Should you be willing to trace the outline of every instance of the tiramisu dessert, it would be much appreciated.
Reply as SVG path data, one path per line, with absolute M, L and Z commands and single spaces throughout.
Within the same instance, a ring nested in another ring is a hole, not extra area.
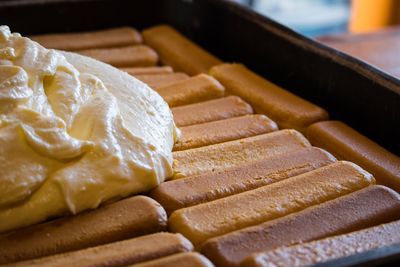
M 342 122 L 330 120 L 327 110 L 297 96 L 260 76 L 242 64 L 224 62 L 197 45 L 169 25 L 159 25 L 139 31 L 130 27 L 78 33 L 60 33 L 23 37 L 2 25 L 0 30 L 0 264 L 12 266 L 307 266 L 337 259 L 400 243 L 400 169 L 400 159 Z

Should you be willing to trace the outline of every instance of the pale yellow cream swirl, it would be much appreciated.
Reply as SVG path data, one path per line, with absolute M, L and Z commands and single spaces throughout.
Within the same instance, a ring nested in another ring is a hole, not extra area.
M 123 197 L 151 189 L 172 174 L 172 147 L 177 137 L 177 130 L 174 124 L 171 112 L 160 96 L 144 84 L 125 73 L 98 61 L 71 53 L 45 49 L 38 44 L 15 33 L 11 33 L 7 26 L 0 26 L 0 33 L 0 232 L 40 222 L 52 217 L 98 207 L 102 202 Z

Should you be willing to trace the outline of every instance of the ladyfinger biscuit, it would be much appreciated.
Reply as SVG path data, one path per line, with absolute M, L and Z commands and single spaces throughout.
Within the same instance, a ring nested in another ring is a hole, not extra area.
M 144 30 L 142 33 L 145 43 L 155 49 L 159 55 L 162 62 L 166 65 L 172 66 L 175 71 L 181 71 L 189 74 L 190 75 L 195 75 L 201 73 L 207 73 L 212 66 L 223 63 L 219 59 L 209 53 L 182 35 L 171 27 L 166 25 L 160 25 Z
M 252 105 L 256 112 L 265 114 L 273 120 L 278 123 L 280 128 L 293 128 L 304 133 L 307 126 L 315 122 L 328 119 L 328 113 L 323 109 L 289 92 L 270 82 L 248 69 L 244 65 L 238 64 L 223 64 L 214 67 L 210 70 L 210 74 L 222 83 L 226 88 L 227 92 L 241 97 Z
M 142 74 L 134 75 L 135 77 L 136 78 L 147 84 L 152 88 L 155 89 L 161 87 L 166 86 L 182 81 L 188 80 L 190 78 L 187 74 L 179 72 L 174 72 L 174 73 L 152 74 Z
M 148 74 L 146 75 L 153 74 L 151 75 L 158 74 L 165 74 L 172 73 L 173 71 L 173 69 L 169 66 L 155 66 L 151 67 L 130 67 L 120 68 L 120 70 L 124 71 L 134 76 L 137 75 L 141 75 Z
M 326 149 L 339 158 L 352 161 L 369 171 L 376 177 L 378 183 L 388 186 L 400 192 L 400 158 L 386 150 L 371 140 L 356 131 L 344 123 L 337 121 L 327 121 L 311 125 L 307 130 L 307 135 L 310 141 L 315 145 Z
M 189 105 L 173 108 L 172 107 L 172 111 L 174 118 L 175 124 L 179 127 L 188 126 L 192 125 L 197 124 L 225 119 L 254 113 L 251 106 L 238 97 L 234 96 L 229 96 L 222 98 Z
M 174 169 L 173 179 L 180 178 L 222 170 L 242 164 L 267 158 L 284 153 L 289 153 L 310 146 L 309 142 L 305 138 L 302 134 L 294 130 L 283 130 L 256 136 L 203 147 L 180 151 L 173 152 L 174 161 L 173 165 Z
M 400 195 L 388 188 L 383 186 L 369 186 L 369 187 L 324 203 L 311 207 L 299 212 L 255 226 L 250 227 L 208 240 L 202 248 L 202 252 L 218 266 L 238 266 L 247 257 L 254 253 L 271 250 L 276 248 L 319 239 L 334 235 L 342 234 L 395 220 L 400 219 Z
M 120 27 L 118 28 L 108 29 L 104 30 L 87 32 L 71 33 L 48 34 L 42 35 L 30 36 L 31 39 L 39 43 L 44 47 L 49 48 L 69 51 L 86 49 L 99 48 L 119 47 L 122 46 L 134 45 L 142 43 L 142 38 L 139 32 L 133 28 L 129 27 Z
M 150 196 L 158 201 L 166 210 L 168 214 L 179 209 L 210 201 L 257 188 L 269 184 L 316 169 L 323 166 L 330 164 L 337 160 L 327 152 L 317 148 L 310 147 L 288 154 L 278 155 L 274 157 L 212 173 L 189 177 L 185 179 L 179 179 L 162 183 L 152 191 Z
M 209 100 L 222 97 L 224 95 L 225 89 L 219 82 L 212 77 L 203 73 L 188 79 L 176 82 L 169 85 L 164 86 L 156 88 L 156 90 L 163 98 L 168 104 L 171 107 L 186 105 Z
M 199 247 L 207 239 L 271 220 L 302 210 L 310 206 L 318 204 L 350 193 L 375 183 L 373 176 L 351 162 L 337 162 L 304 174 L 289 178 L 279 182 L 264 186 L 259 188 L 194 206 L 178 210 L 172 213 L 169 219 L 169 230 L 181 233 L 191 241 L 195 247 Z
M 277 124 L 265 116 L 256 114 L 258 115 L 249 115 L 223 120 L 194 125 L 180 128 L 181 132 L 181 137 L 174 146 L 174 151 L 178 151 L 210 145 L 239 139 L 254 136 L 278 130 Z
M 166 257 L 151 261 L 135 265 L 133 267 L 177 267 L 175 266 L 184 267 L 212 267 L 214 266 L 207 258 L 202 255 L 198 253 L 192 252 L 186 253 L 181 253 Z
M 324 239 L 311 242 L 288 247 L 282 247 L 275 250 L 255 254 L 246 259 L 241 265 L 245 267 L 256 266 L 308 266 L 364 252 L 378 248 L 392 245 L 400 242 L 400 221 L 397 221 L 385 224 L 346 234 L 330 237 Z
M 126 240 L 80 250 L 46 257 L 17 263 L 12 266 L 19 267 L 38 266 L 45 267 L 68 266 L 92 267 L 99 266 L 106 267 L 123 266 L 151 260 L 183 252 L 188 252 L 193 250 L 192 244 L 185 238 L 182 235 L 163 232 Z
M 76 250 L 129 238 L 137 236 L 161 231 L 166 228 L 167 218 L 165 211 L 158 203 L 150 198 L 143 196 L 135 196 L 98 208 L 98 209 L 63 218 L 45 223 L 31 226 L 12 232 L 0 235 L 0 264 L 30 259 L 65 252 Z
M 98 60 L 107 63 L 116 67 L 122 67 L 153 66 L 157 64 L 158 60 L 158 56 L 156 52 L 148 46 L 142 45 L 136 45 L 134 46 L 128 46 L 113 48 L 106 48 L 92 49 L 82 50 L 78 51 L 78 53 Z

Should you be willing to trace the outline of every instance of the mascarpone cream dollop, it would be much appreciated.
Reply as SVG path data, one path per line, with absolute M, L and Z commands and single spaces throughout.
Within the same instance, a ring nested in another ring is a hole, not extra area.
M 39 44 L 10 31 L 7 26 L 0 26 L 0 232 L 40 222 L 49 218 L 71 213 L 75 214 L 84 210 L 98 207 L 102 202 L 123 197 L 151 189 L 172 174 L 172 147 L 176 139 L 177 130 L 174 124 L 170 109 L 160 96 L 143 83 L 124 73 L 110 66 L 92 59 L 75 54 L 46 49 Z

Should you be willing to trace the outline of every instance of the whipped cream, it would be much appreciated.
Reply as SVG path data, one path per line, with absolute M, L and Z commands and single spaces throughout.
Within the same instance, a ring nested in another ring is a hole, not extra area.
M 76 54 L 46 49 L 39 44 L 10 31 L 7 26 L 0 26 L 0 232 L 40 222 L 52 217 L 78 212 L 98 207 L 102 202 L 116 199 L 149 190 L 172 175 L 172 147 L 177 138 L 177 131 L 169 107 L 160 96 L 146 85 L 127 74 L 101 62 Z

